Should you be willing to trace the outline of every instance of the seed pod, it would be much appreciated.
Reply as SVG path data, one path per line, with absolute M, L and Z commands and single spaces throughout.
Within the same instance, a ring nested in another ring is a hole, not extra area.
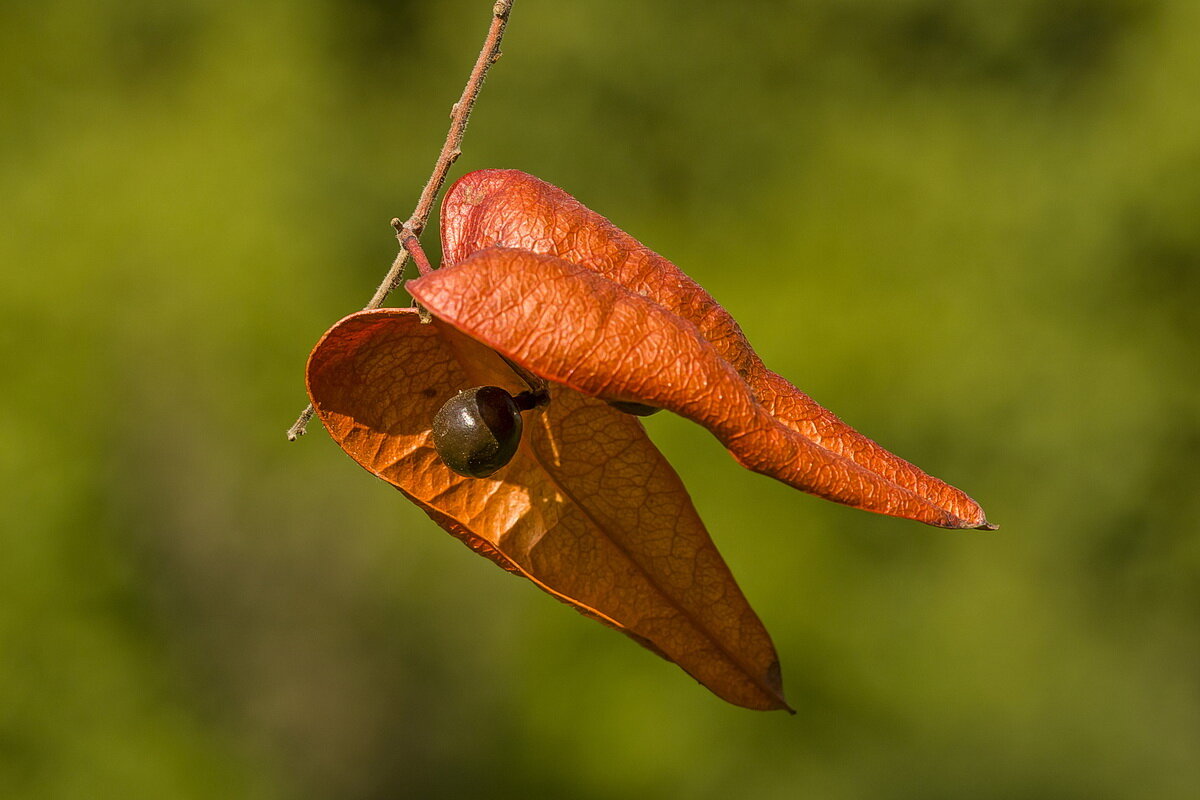
M 461 391 L 446 402 L 434 417 L 432 431 L 434 445 L 443 462 L 453 471 L 466 477 L 482 478 L 491 475 L 511 461 L 519 445 L 523 426 L 519 408 L 510 394 L 499 386 L 484 386 Z

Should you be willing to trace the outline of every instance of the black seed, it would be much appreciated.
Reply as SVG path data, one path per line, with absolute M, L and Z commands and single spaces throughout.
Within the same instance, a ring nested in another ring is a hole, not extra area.
M 463 476 L 480 478 L 489 476 L 511 461 L 519 445 L 523 426 L 520 412 L 511 395 L 500 387 L 486 386 L 463 390 L 447 401 L 434 417 L 432 430 L 435 449 L 448 468 Z
M 639 403 L 627 401 L 607 400 L 608 404 L 617 409 L 628 414 L 639 416 L 648 416 L 661 410 L 660 408 Z

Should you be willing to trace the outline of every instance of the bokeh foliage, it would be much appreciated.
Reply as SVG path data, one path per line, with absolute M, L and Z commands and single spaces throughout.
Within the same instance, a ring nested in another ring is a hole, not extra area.
M 952 534 L 825 504 L 738 469 L 706 434 L 674 418 L 648 421 L 779 647 L 795 716 L 756 714 L 723 705 L 669 666 L 475 557 L 342 455 L 318 429 L 293 446 L 281 434 L 300 406 L 303 358 L 328 323 L 361 305 L 396 249 L 387 220 L 410 211 L 487 21 L 489 0 L 418 2 L 15 1 L 0 5 L 0 264 L 0 488 L 0 797 L 816 797 L 820 798 L 1195 797 L 1200 785 L 1200 397 L 1200 58 L 1200 5 L 1189 0 L 838 0 L 757 3 L 518 0 L 502 60 L 484 92 L 455 175 L 482 166 L 521 168 L 560 185 L 684 267 L 740 319 L 769 364 L 881 443 L 973 494 L 1003 528 L 998 534 Z

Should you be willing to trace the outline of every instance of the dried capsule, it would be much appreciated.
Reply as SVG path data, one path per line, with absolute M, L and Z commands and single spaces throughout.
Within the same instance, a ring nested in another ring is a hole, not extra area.
M 512 396 L 502 388 L 494 386 L 483 386 L 461 391 L 446 402 L 434 417 L 432 431 L 434 445 L 443 462 L 453 471 L 466 477 L 482 478 L 491 475 L 511 461 L 519 445 L 523 427 L 520 409 Z

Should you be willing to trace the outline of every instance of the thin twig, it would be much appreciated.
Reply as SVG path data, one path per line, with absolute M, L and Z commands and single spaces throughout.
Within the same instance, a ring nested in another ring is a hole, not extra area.
M 405 225 L 401 224 L 396 218 L 393 222 L 393 227 L 397 228 L 397 235 L 403 249 L 412 259 L 418 268 L 419 274 L 423 276 L 431 273 L 434 269 L 430 263 L 420 243 L 418 236 Z
M 430 177 L 422 191 L 415 209 L 407 221 L 402 223 L 398 218 L 391 221 L 398 239 L 402 245 L 388 272 L 364 310 L 379 308 L 387 296 L 400 284 L 410 251 L 403 246 L 405 238 L 420 235 L 427 223 L 435 201 L 443 186 L 450 168 L 461 154 L 461 145 L 471 112 L 490 67 L 501 57 L 500 46 L 514 0 L 496 0 L 493 9 L 493 16 L 486 39 L 459 100 L 452 108 L 450 127 Z M 314 413 L 314 408 L 310 403 L 287 432 L 288 441 L 293 441 L 306 432 L 306 428 Z

